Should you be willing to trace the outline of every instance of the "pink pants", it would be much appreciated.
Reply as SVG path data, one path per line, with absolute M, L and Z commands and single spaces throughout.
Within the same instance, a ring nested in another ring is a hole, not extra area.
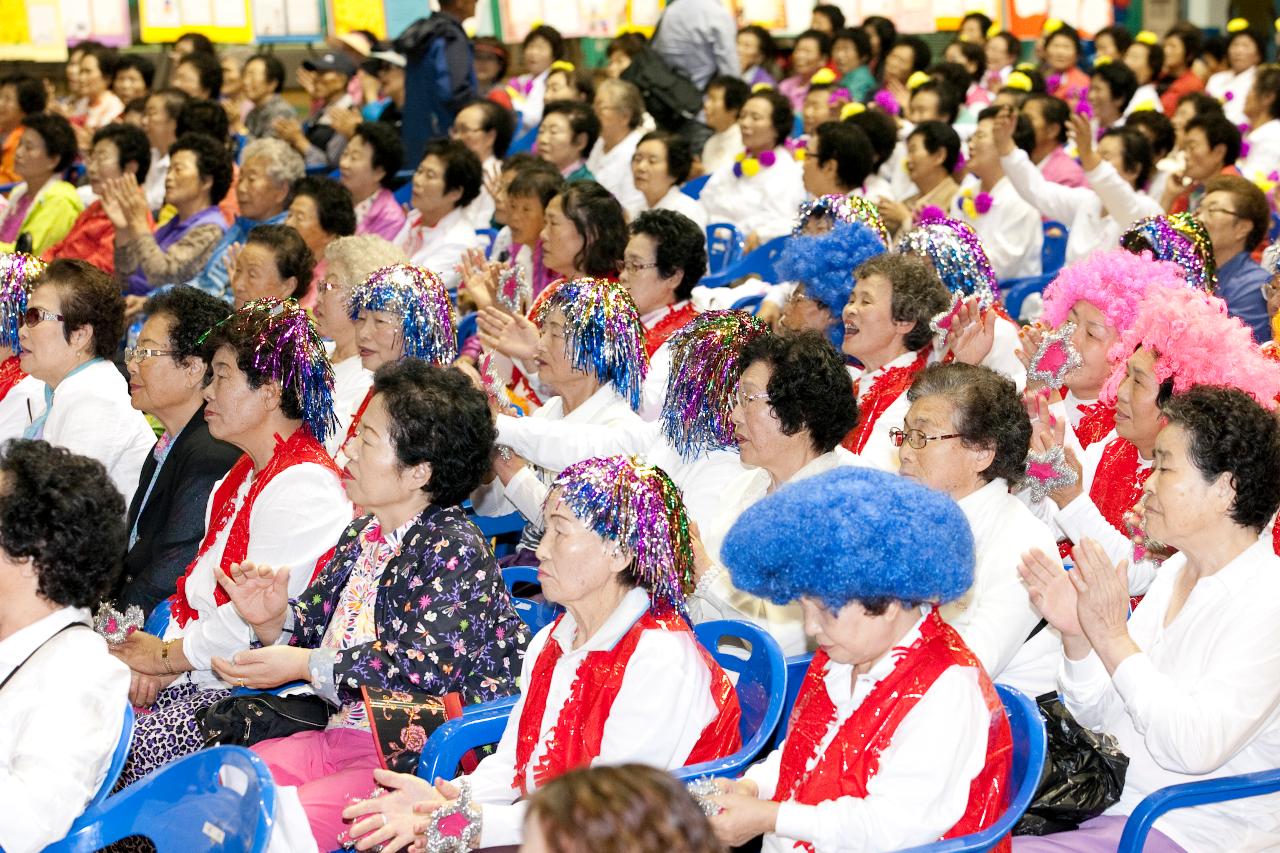
M 321 851 L 332 851 L 341 847 L 338 837 L 349 825 L 340 817 L 350 794 L 363 798 L 375 788 L 372 771 L 380 766 L 372 734 L 367 731 L 343 728 L 304 732 L 287 737 L 263 741 L 251 748 L 268 763 L 276 784 L 297 787 L 299 797 L 309 820 L 313 834 Z

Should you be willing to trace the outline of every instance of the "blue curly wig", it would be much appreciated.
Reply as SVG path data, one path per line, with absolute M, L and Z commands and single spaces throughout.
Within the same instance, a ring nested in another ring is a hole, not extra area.
M 885 252 L 885 247 L 873 230 L 859 222 L 837 222 L 831 231 L 823 234 L 797 236 L 790 239 L 776 264 L 776 269 L 782 280 L 798 282 L 804 286 L 805 294 L 827 308 L 835 321 L 828 329 L 828 336 L 837 349 L 842 345 L 844 330 L 841 313 L 854 287 L 854 270 L 867 260 Z
M 943 603 L 959 597 L 973 584 L 974 543 L 966 518 L 951 498 L 900 476 L 862 467 L 842 467 L 786 486 L 747 509 L 732 526 L 719 552 L 737 588 L 780 604 L 805 596 L 821 599 L 834 612 L 852 601 L 885 600 Z

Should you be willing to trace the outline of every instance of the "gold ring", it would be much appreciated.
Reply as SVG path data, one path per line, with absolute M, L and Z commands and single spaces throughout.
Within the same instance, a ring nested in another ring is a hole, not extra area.
M 241 688 L 245 688 L 246 684 L 243 678 L 239 680 L 239 687 Z

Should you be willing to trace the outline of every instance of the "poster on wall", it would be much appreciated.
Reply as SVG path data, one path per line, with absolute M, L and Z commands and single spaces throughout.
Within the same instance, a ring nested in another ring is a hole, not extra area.
M 317 0 L 252 0 L 252 17 L 255 40 L 261 43 L 296 41 L 321 41 L 325 35 L 324 19 Z
M 0 60 L 16 61 L 20 60 L 62 62 L 67 59 L 67 45 L 61 18 L 61 10 L 58 0 L 0 0 Z
M 66 40 L 70 46 L 84 40 L 94 40 L 113 47 L 128 47 L 132 40 L 128 0 L 61 0 L 61 19 Z
M 249 0 L 138 0 L 141 41 L 145 43 L 170 43 L 185 32 L 199 32 L 218 43 L 251 43 L 253 36 L 250 21 Z
M 1082 37 L 1090 37 L 1113 22 L 1113 6 L 1109 0 L 1009 0 L 1010 16 L 1009 29 L 1021 39 L 1034 39 L 1039 36 L 1045 21 L 1050 18 L 1056 18 L 1072 24 L 1078 29 Z

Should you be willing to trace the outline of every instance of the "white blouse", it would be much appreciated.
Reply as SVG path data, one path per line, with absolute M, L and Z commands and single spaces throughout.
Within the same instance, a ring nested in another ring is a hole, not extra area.
M 709 222 L 706 210 L 700 202 L 683 192 L 679 185 L 673 185 L 668 191 L 651 209 L 662 209 L 671 210 L 683 214 L 697 224 L 704 232 Z
M 646 205 L 643 194 L 635 187 L 632 172 L 632 160 L 641 138 L 645 132 L 642 128 L 633 130 L 606 153 L 603 138 L 597 138 L 585 164 L 598 183 L 614 195 L 630 217 L 645 209 Z
M 327 450 L 336 457 L 340 450 L 356 411 L 363 401 L 372 384 L 372 373 L 363 367 L 361 358 L 357 355 L 332 364 L 335 380 L 333 397 L 334 401 L 334 410 L 338 423 L 337 428 L 325 443 Z
M 26 428 L 45 411 L 45 383 L 27 374 L 0 401 L 0 442 L 13 438 L 22 438 Z
M 954 211 L 948 213 L 970 224 L 978 236 L 998 280 L 1041 275 L 1043 229 L 1041 216 L 1029 203 L 1022 198 L 1007 177 L 1002 177 L 991 190 L 992 205 L 988 212 L 971 219 L 962 213 Z M 970 188 L 976 196 L 981 190 L 981 181 L 970 174 L 961 183 L 962 193 Z
M 705 208 L 709 223 L 727 222 L 734 224 L 744 237 L 758 230 L 784 226 L 784 232 L 790 230 L 798 207 L 805 197 L 801 166 L 782 145 L 773 150 L 776 159 L 773 166 L 761 169 L 754 175 L 735 176 L 732 164 L 714 172 L 704 187 L 699 200 Z

